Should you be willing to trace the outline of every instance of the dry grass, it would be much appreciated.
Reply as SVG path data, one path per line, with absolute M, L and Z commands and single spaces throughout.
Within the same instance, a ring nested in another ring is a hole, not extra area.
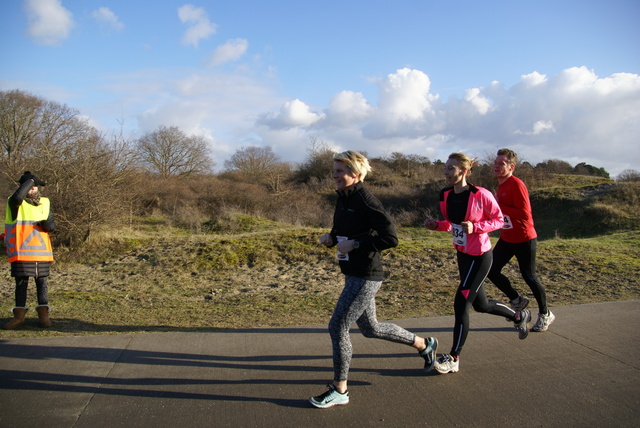
M 326 230 L 272 224 L 266 231 L 244 232 L 232 235 L 204 234 L 186 234 L 182 230 L 166 228 L 101 236 L 86 263 L 72 262 L 69 254 L 62 251 L 50 278 L 50 296 L 54 326 L 46 330 L 37 327 L 33 312 L 23 328 L 12 331 L 0 331 L 0 337 L 36 337 L 66 335 L 123 333 L 151 331 L 188 331 L 233 328 L 274 327 L 326 323 L 342 287 L 342 278 L 334 261 L 333 251 L 317 244 L 318 237 Z M 585 239 L 552 239 L 539 242 L 538 259 L 539 273 L 546 288 L 551 306 L 640 298 L 640 231 L 633 231 Z M 453 249 L 446 234 L 411 228 L 400 229 L 401 245 L 385 253 L 385 262 L 390 274 L 377 298 L 380 319 L 388 319 L 451 314 L 453 294 L 457 285 L 457 271 Z M 13 305 L 13 282 L 6 263 L 0 270 L 2 282 L 0 305 L 7 309 L 7 317 L 0 322 L 8 321 L 8 310 Z M 515 268 L 512 264 L 508 269 L 516 287 L 526 292 Z M 500 297 L 492 285 L 487 284 L 489 295 Z M 29 305 L 34 306 L 34 291 L 31 285 Z

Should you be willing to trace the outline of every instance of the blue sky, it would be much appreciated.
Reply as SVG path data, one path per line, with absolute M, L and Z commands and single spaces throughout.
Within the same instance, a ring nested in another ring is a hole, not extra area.
M 285 161 L 302 162 L 313 138 L 340 150 L 351 149 L 365 151 L 371 156 L 384 156 L 396 151 L 444 160 L 454 150 L 485 158 L 501 147 L 514 148 L 524 160 L 535 163 L 550 159 L 563 159 L 574 165 L 582 161 L 603 168 L 615 175 L 626 169 L 640 169 L 640 24 L 640 2 L 631 0 L 447 1 L 319 1 L 237 0 L 233 1 L 69 0 L 0 1 L 0 90 L 20 89 L 76 109 L 104 133 L 119 133 L 121 128 L 132 140 L 162 125 L 179 127 L 187 133 L 207 136 L 219 169 L 236 149 L 250 145 L 269 146 Z

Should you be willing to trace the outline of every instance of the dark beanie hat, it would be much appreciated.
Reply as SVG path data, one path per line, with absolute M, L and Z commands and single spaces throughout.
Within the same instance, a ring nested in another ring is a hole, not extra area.
M 19 180 L 19 183 L 22 184 L 30 179 L 33 179 L 36 186 L 45 186 L 46 184 L 45 182 L 39 179 L 29 171 L 25 171 Z

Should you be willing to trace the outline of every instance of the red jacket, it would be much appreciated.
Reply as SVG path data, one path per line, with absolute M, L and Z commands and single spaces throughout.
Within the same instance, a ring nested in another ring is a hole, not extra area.
M 467 246 L 453 245 L 457 250 L 467 254 L 476 256 L 481 255 L 490 250 L 492 247 L 488 233 L 502 228 L 504 223 L 503 215 L 496 200 L 491 192 L 484 188 L 471 185 L 469 185 L 470 195 L 465 220 L 473 223 L 473 232 L 467 236 Z M 440 207 L 445 220 L 441 221 L 437 221 L 437 226 L 436 230 L 443 231 L 452 231 L 452 226 L 447 214 L 447 199 L 449 195 L 453 190 L 453 187 L 445 187 L 440 194 Z
M 517 177 L 511 176 L 503 183 L 498 185 L 497 194 L 497 201 L 504 215 L 508 217 L 509 221 L 505 221 L 505 227 L 511 228 L 503 228 L 500 233 L 500 238 L 505 241 L 511 243 L 520 243 L 528 241 L 537 237 L 533 219 L 529 195 L 526 185 Z

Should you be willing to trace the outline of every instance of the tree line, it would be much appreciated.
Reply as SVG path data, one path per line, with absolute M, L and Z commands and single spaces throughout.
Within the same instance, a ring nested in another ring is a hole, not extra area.
M 78 246 L 89 239 L 94 231 L 107 227 L 121 227 L 146 217 L 159 217 L 172 226 L 184 227 L 194 231 L 223 230 L 229 217 L 241 213 L 299 225 L 326 226 L 330 222 L 334 195 L 330 172 L 334 150 L 319 138 L 310 138 L 306 159 L 298 164 L 283 161 L 270 147 L 249 146 L 240 148 L 225 162 L 222 172 L 214 173 L 215 161 L 204 137 L 187 135 L 177 127 L 160 126 L 136 139 L 127 138 L 123 133 L 108 135 L 97 130 L 73 108 L 20 90 L 0 91 L 0 190 L 8 197 L 15 189 L 17 180 L 26 169 L 48 182 L 44 192 L 50 199 L 58 228 L 53 238 L 58 245 Z M 433 202 L 424 196 L 441 187 L 443 162 L 418 155 L 394 152 L 387 156 L 370 159 L 374 173 L 366 180 L 401 223 L 412 224 Z M 517 175 L 534 188 L 552 174 L 572 174 L 610 177 L 604 169 L 583 163 L 573 166 L 562 160 L 551 159 L 535 165 L 524 162 L 517 167 Z M 487 157 L 473 172 L 474 183 L 491 188 L 494 184 L 491 176 L 492 158 Z M 640 181 L 640 172 L 628 169 L 618 178 L 627 181 Z

